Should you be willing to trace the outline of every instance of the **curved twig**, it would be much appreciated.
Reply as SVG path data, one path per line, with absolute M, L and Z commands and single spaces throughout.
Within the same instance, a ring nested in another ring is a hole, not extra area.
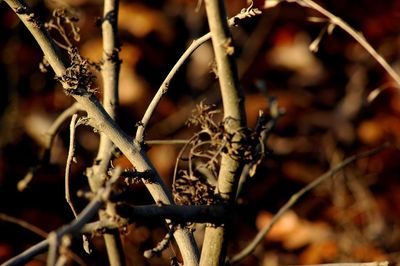
M 42 237 L 45 238 L 47 237 L 48 233 L 34 225 L 31 224 L 23 220 L 8 215 L 3 213 L 0 213 L 0 220 L 11 223 L 15 224 L 23 228 L 36 234 L 37 235 Z
M 329 23 L 330 23 L 339 27 L 349 34 L 352 37 L 377 61 L 385 70 L 398 85 L 400 85 L 400 76 L 396 72 L 387 62 L 369 43 L 361 33 L 355 30 L 348 24 L 340 18 L 330 12 L 315 2 L 311 0 L 274 0 L 278 4 L 284 1 L 290 3 L 296 3 L 302 6 L 310 8 L 315 10 L 329 19 Z
M 148 107 L 140 123 L 139 122 L 136 134 L 135 141 L 139 143 L 143 143 L 145 131 L 151 118 L 163 95 L 168 91 L 170 82 L 175 75 L 184 63 L 191 55 L 197 48 L 207 41 L 211 39 L 211 34 L 210 32 L 193 41 L 191 45 L 187 49 L 184 53 L 175 64 L 159 88 Z M 237 25 L 240 20 L 251 17 L 261 14 L 261 11 L 256 8 L 243 9 L 242 12 L 231 18 L 228 21 L 229 26 L 233 26 Z

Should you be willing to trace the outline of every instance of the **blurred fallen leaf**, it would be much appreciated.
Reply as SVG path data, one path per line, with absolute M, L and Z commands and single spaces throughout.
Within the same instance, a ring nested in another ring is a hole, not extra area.
M 280 32 L 278 35 L 275 46 L 266 54 L 266 59 L 267 63 L 277 67 L 285 68 L 295 72 L 293 78 L 293 82 L 297 82 L 297 85 L 301 84 L 302 86 L 315 84 L 321 81 L 324 76 L 324 69 L 321 63 L 309 49 L 309 45 L 310 41 L 308 36 L 305 32 L 301 33 Z M 282 37 L 278 37 L 281 33 Z M 284 29 L 280 31 L 286 31 Z
M 312 243 L 327 239 L 332 234 L 328 225 L 321 222 L 310 222 L 299 218 L 295 212 L 290 210 L 284 214 L 272 228 L 270 232 L 266 237 L 266 239 L 274 242 L 278 242 L 282 243 L 283 247 L 288 250 L 292 250 L 300 248 Z M 256 220 L 256 225 L 259 230 L 269 223 L 273 217 L 272 213 L 264 212 L 260 212 Z

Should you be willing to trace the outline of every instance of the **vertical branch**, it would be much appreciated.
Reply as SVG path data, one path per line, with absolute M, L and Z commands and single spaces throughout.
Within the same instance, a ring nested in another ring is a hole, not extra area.
M 70 179 L 70 174 L 72 162 L 74 162 L 75 146 L 75 133 L 77 117 L 78 117 L 77 114 L 74 114 L 71 119 L 70 126 L 70 140 L 68 154 L 66 163 L 65 176 L 65 196 L 66 200 L 70 207 L 75 217 L 77 217 L 78 213 L 77 213 L 70 196 L 70 185 L 69 187 Z
M 101 71 L 103 83 L 103 107 L 112 119 L 116 120 L 119 101 L 118 89 L 120 64 L 119 55 L 118 24 L 118 14 L 119 0 L 105 0 L 104 5 L 102 26 L 103 48 L 103 59 Z M 98 189 L 98 185 L 102 184 L 107 174 L 107 170 L 113 153 L 113 143 L 105 133 L 101 131 L 100 136 L 100 141 L 98 153 L 96 159 L 100 164 L 94 165 L 92 174 L 88 179 L 92 179 L 91 184 L 91 188 L 94 192 Z M 111 232 L 103 235 L 109 260 L 111 266 L 116 266 L 125 265 L 125 259 L 121 241 L 118 229 L 116 229 Z M 114 215 L 110 212 L 112 202 L 106 202 L 106 212 L 99 212 L 101 220 L 106 219 L 107 215 Z
M 227 133 L 233 135 L 232 142 L 240 142 L 242 137 L 239 133 L 240 129 L 246 126 L 244 107 L 244 97 L 240 88 L 236 64 L 234 58 L 234 49 L 232 37 L 228 26 L 223 0 L 205 0 L 205 5 L 215 56 L 217 66 L 224 111 L 224 126 Z M 201 258 L 200 265 L 219 265 L 223 263 L 226 251 L 226 237 L 227 225 L 222 225 L 215 227 L 209 227 L 206 229 Z M 229 154 L 222 154 L 221 165 L 218 180 L 218 190 L 222 199 L 230 203 L 234 200 L 242 165 L 240 158 L 234 158 Z M 240 147 L 232 147 L 236 149 Z
M 118 21 L 118 8 L 119 0 L 105 0 L 104 5 L 104 15 L 102 24 L 103 46 L 103 62 L 101 70 L 103 81 L 103 104 L 104 108 L 112 119 L 116 120 L 117 114 L 117 110 L 119 103 L 119 96 L 118 92 L 120 64 L 119 53 L 119 45 L 117 21 Z M 97 159 L 102 159 L 106 165 L 109 161 L 106 155 L 111 155 L 112 143 L 106 135 L 101 134 L 99 151 L 98 154 Z M 100 170 L 106 170 L 105 168 Z

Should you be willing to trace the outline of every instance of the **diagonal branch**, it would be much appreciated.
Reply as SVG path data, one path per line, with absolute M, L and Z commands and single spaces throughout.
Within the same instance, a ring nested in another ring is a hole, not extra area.
M 350 164 L 354 162 L 359 159 L 369 157 L 380 152 L 389 146 L 388 144 L 384 144 L 384 145 L 368 151 L 351 156 L 346 159 L 317 178 L 292 196 L 280 209 L 266 226 L 260 230 L 253 240 L 240 252 L 234 256 L 230 261 L 231 264 L 237 264 L 244 258 L 252 253 L 270 231 L 275 223 L 303 196 L 324 181 L 333 176 L 340 171 L 341 171 Z
M 141 151 L 140 146 L 134 143 L 131 139 L 117 124 L 108 114 L 94 95 L 82 88 L 76 88 L 71 95 L 87 113 L 94 127 L 108 136 L 113 143 L 122 151 L 133 165 L 137 171 L 150 173 L 151 177 L 144 180 L 146 186 L 155 201 L 165 204 L 173 204 L 172 195 L 156 171 L 154 167 L 143 152 Z M 62 77 L 65 73 L 67 68 L 65 62 L 62 61 L 60 53 L 43 24 L 39 21 L 22 0 L 5 0 L 6 3 L 14 10 L 38 43 L 44 53 L 46 58 L 58 77 Z M 180 228 L 174 234 L 184 261 L 185 265 L 197 265 L 198 257 L 197 247 L 190 232 L 186 229 Z M 70 89 L 67 83 L 62 85 L 67 89 Z
M 98 190 L 95 196 L 92 200 L 83 210 L 72 222 L 68 224 L 63 226 L 57 230 L 51 233 L 59 240 L 63 236 L 68 234 L 75 235 L 79 234 L 84 225 L 90 221 L 97 213 L 104 204 L 104 203 L 108 201 L 112 193 L 113 184 L 116 182 L 119 177 L 120 172 L 116 171 L 112 178 L 106 183 L 104 187 Z M 7 261 L 2 264 L 2 266 L 13 266 L 22 265 L 28 262 L 35 256 L 44 252 L 49 248 L 50 239 L 48 238 L 40 242 L 23 252 Z
M 294 3 L 304 7 L 310 8 L 318 12 L 324 16 L 329 19 L 330 24 L 341 28 L 357 41 L 370 55 L 381 65 L 394 81 L 400 86 L 400 77 L 397 73 L 387 62 L 369 43 L 361 33 L 355 30 L 347 23 L 341 19 L 315 2 L 311 0 L 269 0 L 268 3 L 268 7 L 272 7 L 283 2 Z

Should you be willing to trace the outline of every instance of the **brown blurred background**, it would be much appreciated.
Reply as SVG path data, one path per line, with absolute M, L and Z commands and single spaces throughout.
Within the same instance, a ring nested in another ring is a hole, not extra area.
M 287 112 L 279 121 L 268 142 L 270 151 L 255 175 L 245 185 L 241 193 L 229 249 L 230 256 L 242 249 L 293 193 L 348 156 L 389 141 L 394 145 L 378 155 L 357 162 L 348 167 L 333 181 L 327 181 L 298 202 L 293 211 L 287 214 L 255 252 L 242 265 L 314 264 L 331 262 L 388 260 L 393 263 L 400 262 L 400 154 L 397 148 L 400 143 L 400 89 L 370 55 L 348 35 L 338 28 L 323 36 L 316 52 L 311 52 L 309 46 L 327 24 L 310 22 L 309 17 L 321 17 L 316 11 L 285 3 L 265 11 L 261 16 L 244 21 L 233 30 L 239 73 L 245 93 L 249 127 L 254 127 L 259 110 L 269 111 L 266 94 L 277 97 L 279 105 Z M 65 95 L 50 69 L 46 74 L 39 71 L 42 54 L 31 35 L 5 3 L 0 3 L 0 190 L 0 212 L 25 220 L 49 232 L 72 220 L 73 216 L 64 199 L 64 174 L 69 138 L 68 124 L 64 126 L 56 138 L 49 164 L 38 170 L 24 192 L 17 192 L 17 183 L 38 163 L 44 134 L 58 114 L 73 103 L 73 99 Z M 152 97 L 169 71 L 189 44 L 208 30 L 203 8 L 196 12 L 196 2 L 181 0 L 163 1 L 121 1 L 119 17 L 120 35 L 122 43 L 121 59 L 119 124 L 131 136 Z M 216 78 L 212 71 L 213 57 L 211 43 L 206 43 L 196 51 L 175 77 L 151 122 L 147 139 L 188 139 L 196 129 L 187 127 L 185 123 L 196 103 L 221 104 Z M 340 0 L 318 2 L 362 33 L 375 49 L 400 73 L 400 1 Z M 81 39 L 78 45 L 81 54 L 95 62 L 100 61 L 102 52 L 101 31 L 95 20 L 102 15 L 102 7 L 98 0 L 74 0 L 29 2 L 41 19 L 48 20 L 54 7 L 65 7 L 79 19 Z M 174 250 L 168 248 L 161 257 L 146 261 L 141 255 L 144 249 L 153 247 L 163 236 L 165 229 L 161 221 L 149 221 L 146 225 L 138 224 L 129 227 L 124 239 L 129 265 L 166 265 Z M 76 191 L 88 189 L 84 171 L 93 161 L 98 143 L 98 135 L 85 126 L 77 129 L 77 163 L 72 166 L 72 197 L 81 210 L 86 201 L 75 197 Z M 0 221 L 0 263 L 42 239 L 13 224 Z M 148 153 L 163 178 L 170 184 L 176 158 L 181 146 L 167 145 L 153 145 Z M 99 236 L 94 238 L 96 250 L 92 255 L 79 254 L 88 265 L 107 265 Z M 130 197 L 131 202 L 143 204 L 153 203 L 145 188 L 138 185 Z M 246 1 L 227 1 L 227 12 L 230 17 L 248 5 Z M 40 257 L 29 265 L 44 265 L 46 257 Z M 98 74 L 98 95 L 101 96 L 101 78 Z M 265 84 L 266 92 L 260 90 L 258 84 Z M 370 101 L 372 93 L 377 91 L 378 95 Z

